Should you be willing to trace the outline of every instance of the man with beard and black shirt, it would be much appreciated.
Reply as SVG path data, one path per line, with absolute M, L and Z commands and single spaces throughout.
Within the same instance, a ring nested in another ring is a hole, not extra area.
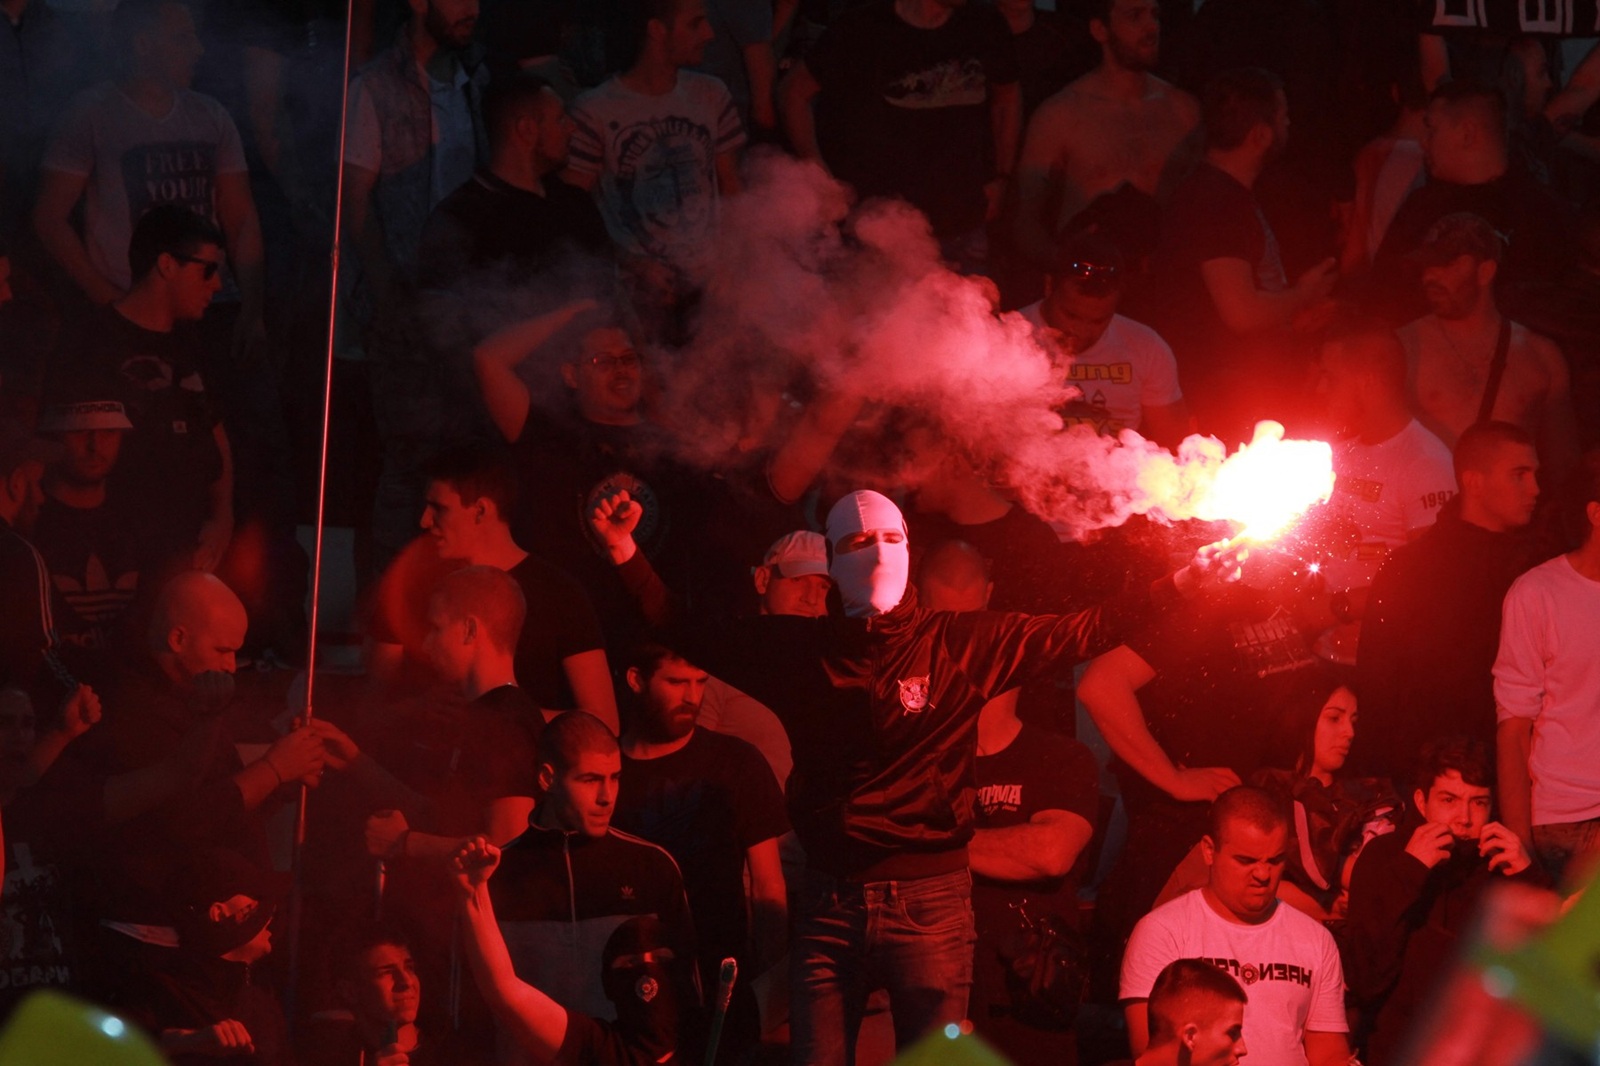
M 1431 742 L 1422 749 L 1415 777 L 1414 809 L 1396 831 L 1371 841 L 1361 853 L 1351 873 L 1348 914 L 1341 945 L 1350 1004 L 1359 1010 L 1369 1026 L 1363 1061 L 1382 1066 L 1398 1061 L 1401 1045 L 1433 989 L 1447 971 L 1482 893 L 1504 877 L 1547 883 L 1516 833 L 1491 819 L 1493 770 L 1482 742 L 1450 738 Z
M 495 264 L 509 266 L 520 280 L 554 264 L 563 253 L 575 251 L 600 256 L 610 247 L 604 225 L 591 195 L 566 183 L 558 174 L 567 159 L 572 123 L 558 94 L 544 80 L 523 74 L 486 92 L 482 108 L 490 146 L 489 162 L 436 206 L 423 231 L 418 259 L 419 281 L 424 288 L 446 288 L 469 272 Z
M 1433 527 L 1414 542 L 1394 550 L 1375 578 L 1368 598 L 1356 665 L 1362 720 L 1351 757 L 1362 773 L 1402 780 L 1409 768 L 1403 762 L 1430 737 L 1459 733 L 1487 743 L 1493 743 L 1496 729 L 1492 669 L 1498 649 L 1504 596 L 1515 578 L 1539 560 L 1538 544 L 1526 532 L 1539 496 L 1538 461 L 1531 438 L 1521 428 L 1502 421 L 1469 426 L 1455 445 L 1454 460 L 1457 494 L 1441 511 Z
M 1253 189 L 1265 165 L 1280 154 L 1288 136 L 1288 107 L 1280 79 L 1264 70 L 1242 69 L 1222 73 L 1206 87 L 1202 107 L 1206 146 L 1204 162 L 1172 193 L 1162 243 L 1153 256 L 1151 290 L 1163 294 L 1160 307 L 1152 307 L 1151 323 L 1173 348 L 1185 393 L 1202 430 L 1231 441 L 1246 440 L 1259 416 L 1281 420 L 1304 404 L 1312 353 L 1296 333 L 1320 324 L 1332 307 L 1328 297 L 1335 281 L 1335 260 L 1326 259 L 1289 284 L 1278 242 L 1257 201 Z
M 728 1054 L 736 1056 L 753 1047 L 759 1038 L 760 1021 L 750 983 L 783 956 L 786 945 L 787 905 L 778 839 L 790 830 L 781 790 L 762 754 L 744 741 L 696 726 L 709 675 L 665 646 L 648 642 L 637 647 L 624 678 L 634 698 L 621 740 L 623 766 L 614 825 L 668 849 L 683 872 L 698 938 L 701 987 L 715 988 L 722 959 L 738 959 L 740 976 L 727 1022 Z

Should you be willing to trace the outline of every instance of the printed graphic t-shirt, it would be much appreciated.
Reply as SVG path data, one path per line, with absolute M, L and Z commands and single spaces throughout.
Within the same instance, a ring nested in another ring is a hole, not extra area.
M 248 171 L 237 127 L 220 103 L 208 96 L 181 89 L 169 114 L 155 119 L 133 103 L 116 85 L 108 82 L 79 94 L 69 109 L 44 157 L 42 167 L 87 179 L 84 233 L 90 261 L 101 274 L 126 289 L 131 283 L 128 249 L 134 224 L 152 207 L 167 203 L 181 204 L 216 224 L 215 189 L 217 176 Z
M 1173 351 L 1153 329 L 1120 315 L 1114 315 L 1102 336 L 1084 352 L 1065 360 L 1064 381 L 1082 391 L 1081 397 L 1061 411 L 1067 425 L 1087 424 L 1103 435 L 1114 436 L 1123 428 L 1139 430 L 1145 408 L 1171 405 L 1183 399 Z M 1048 341 L 1049 324 L 1043 318 L 1042 303 L 1035 303 L 1019 310 L 1043 340 Z
M 1334 445 L 1334 468 L 1337 478 L 1332 501 L 1337 513 L 1354 527 L 1357 539 L 1346 556 L 1329 561 L 1324 571 L 1332 589 L 1369 587 L 1390 550 L 1405 543 L 1412 532 L 1432 525 L 1444 503 L 1455 493 L 1455 480 L 1450 449 L 1414 419 L 1398 435 L 1371 446 L 1354 439 Z
M 1119 996 L 1123 1001 L 1147 999 L 1161 969 L 1179 958 L 1194 958 L 1217 966 L 1239 981 L 1248 995 L 1244 1023 L 1251 1055 L 1277 1066 L 1305 1066 L 1304 1031 L 1348 1033 L 1343 1000 L 1343 971 L 1335 940 L 1319 922 L 1281 902 L 1267 921 L 1257 926 L 1225 921 L 1204 899 L 1204 889 L 1196 889 L 1152 911 L 1136 925 L 1123 958 Z
M 746 138 L 728 89 L 715 77 L 683 70 L 673 91 L 659 96 L 636 93 L 614 77 L 574 100 L 569 112 L 576 126 L 571 140 L 569 165 L 575 172 L 597 175 L 600 210 L 612 240 L 628 254 L 690 265 L 704 249 L 716 217 L 718 201 L 715 157 L 740 147 Z

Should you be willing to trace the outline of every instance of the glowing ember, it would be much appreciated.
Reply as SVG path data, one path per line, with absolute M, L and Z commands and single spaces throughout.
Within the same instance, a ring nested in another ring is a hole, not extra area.
M 1230 520 L 1242 526 L 1235 537 L 1259 542 L 1277 536 L 1309 508 L 1330 498 L 1335 482 L 1330 444 L 1307 440 L 1283 440 L 1284 427 L 1277 422 L 1265 421 L 1257 424 L 1252 441 L 1224 461 L 1196 507 L 1197 517 L 1210 520 Z

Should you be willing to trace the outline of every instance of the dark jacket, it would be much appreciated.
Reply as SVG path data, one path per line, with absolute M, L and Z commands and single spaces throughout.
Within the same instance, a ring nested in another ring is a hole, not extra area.
M 1148 608 L 1147 596 L 1069 614 L 1032 616 L 991 612 L 934 612 L 919 608 L 911 589 L 894 610 L 873 618 L 761 616 L 722 626 L 680 625 L 670 639 L 690 660 L 769 706 L 784 723 L 792 744 L 795 765 L 787 788 L 791 819 L 812 868 L 842 876 L 876 880 L 928 876 L 965 867 L 974 824 L 973 766 L 978 712 L 989 699 L 1052 669 L 1061 661 L 1082 659 L 1117 645 L 1131 622 Z
M 1495 533 L 1463 521 L 1453 500 L 1423 537 L 1392 552 L 1373 583 L 1363 623 L 1356 677 L 1362 700 L 1362 726 L 1354 745 L 1353 764 L 1362 772 L 1404 780 L 1423 742 L 1436 735 L 1462 733 L 1493 743 L 1495 712 L 1491 673 L 1499 642 L 1502 600 L 1514 579 L 1542 558 L 1533 543 L 1521 534 Z
M 1402 1041 L 1436 983 L 1446 974 L 1458 942 L 1476 912 L 1481 893 L 1505 877 L 1489 870 L 1488 860 L 1477 854 L 1475 842 L 1467 842 L 1459 852 L 1430 869 L 1405 850 L 1422 819 L 1413 813 L 1394 833 L 1373 840 L 1361 854 L 1352 871 L 1347 921 L 1342 934 L 1341 951 L 1350 1005 L 1360 1011 L 1368 1036 L 1365 1062 L 1377 1066 L 1393 1061 Z M 1515 878 L 1537 884 L 1546 883 L 1536 863 Z

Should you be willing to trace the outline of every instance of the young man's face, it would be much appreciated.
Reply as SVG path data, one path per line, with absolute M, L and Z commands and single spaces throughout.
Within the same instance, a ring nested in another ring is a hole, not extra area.
M 1284 824 L 1267 831 L 1244 819 L 1234 818 L 1223 823 L 1219 839 L 1203 838 L 1202 849 L 1210 864 L 1209 887 L 1218 901 L 1243 922 L 1263 919 L 1272 908 L 1284 870 L 1288 852 L 1288 828 Z
M 1118 307 L 1119 294 L 1087 295 L 1071 282 L 1063 280 L 1055 284 L 1046 300 L 1045 321 L 1060 336 L 1063 355 L 1076 356 L 1088 350 L 1104 335 Z
M 688 736 L 697 723 L 708 678 L 707 672 L 681 659 L 667 657 L 646 678 L 638 668 L 630 668 L 627 679 L 630 687 L 639 698 L 640 730 L 651 740 L 658 742 L 672 742 Z
M 1247 1053 L 1243 1032 L 1244 1020 L 1244 1003 L 1224 1000 L 1219 1002 L 1217 1011 L 1209 1024 L 1199 1029 L 1192 1039 L 1189 1060 L 1190 1066 L 1236 1066 Z
M 225 257 L 220 247 L 213 244 L 206 244 L 189 253 L 170 255 L 170 268 L 166 275 L 170 292 L 174 317 L 180 321 L 197 321 L 203 317 L 216 293 L 222 288 L 221 271 L 225 263 Z
M 104 482 L 115 466 L 119 455 L 124 431 L 113 429 L 70 430 L 60 435 L 67 454 L 55 466 L 54 473 L 62 482 L 78 487 L 91 487 Z
M 426 11 L 424 17 L 424 29 L 439 47 L 456 50 L 465 49 L 470 43 L 479 11 L 479 0 L 426 0 Z
M 605 753 L 587 751 L 580 754 L 574 766 L 558 775 L 550 764 L 540 766 L 540 782 L 546 793 L 545 803 L 560 828 L 591 837 L 606 835 L 614 809 L 621 772 L 621 754 L 616 750 Z
M 1537 472 L 1539 466 L 1535 449 L 1527 444 L 1505 443 L 1498 447 L 1487 470 L 1470 479 L 1470 489 L 1464 486 L 1464 491 L 1471 491 L 1480 507 L 1499 527 L 1498 531 L 1507 531 L 1524 527 L 1531 521 L 1539 495 Z
M 1091 20 L 1091 27 L 1102 26 L 1104 31 L 1094 31 L 1094 35 L 1115 63 L 1125 70 L 1146 71 L 1154 69 L 1159 60 L 1160 34 L 1159 4 L 1155 0 L 1114 0 L 1108 23 Z
M 469 559 L 481 527 L 481 515 L 478 507 L 466 505 L 456 488 L 443 481 L 434 481 L 429 484 L 425 498 L 425 506 L 420 522 L 421 528 L 434 537 L 440 558 L 451 560 Z
M 706 46 L 715 36 L 709 21 L 705 0 L 678 0 L 673 17 L 666 24 L 666 50 L 669 63 L 678 68 L 697 65 L 702 62 Z
M 442 680 L 453 685 L 458 685 L 465 681 L 472 669 L 475 647 L 469 636 L 468 619 L 453 615 L 445 609 L 439 597 L 434 597 L 429 606 L 427 614 L 428 630 L 423 642 L 424 654 Z
M 553 89 L 545 88 L 540 93 L 537 113 L 538 137 L 534 147 L 534 159 L 535 169 L 542 174 L 556 169 L 568 159 L 570 138 L 575 126 L 567 113 L 563 101 Z
M 41 484 L 44 472 L 43 464 L 34 460 L 27 460 L 5 477 L 3 487 L 12 504 L 18 508 L 16 516 L 10 524 L 23 533 L 29 532 L 35 524 L 44 499 Z
M 341 983 L 340 991 L 359 1021 L 374 1026 L 401 1026 L 415 1023 L 420 1003 L 420 981 L 411 951 L 402 944 L 380 944 L 370 948 L 356 961 L 353 976 Z
M 192 83 L 196 66 L 204 52 L 192 14 L 186 5 L 170 2 L 161 8 L 158 20 L 149 30 L 136 36 L 133 44 L 140 52 L 143 69 L 171 88 L 188 88 Z
M 1449 770 L 1436 778 L 1426 794 L 1419 790 L 1414 795 L 1414 802 L 1419 812 L 1428 822 L 1446 824 L 1456 840 L 1477 840 L 1489 818 L 1491 803 L 1491 789 L 1485 785 L 1474 785 L 1464 781 L 1457 770 Z

